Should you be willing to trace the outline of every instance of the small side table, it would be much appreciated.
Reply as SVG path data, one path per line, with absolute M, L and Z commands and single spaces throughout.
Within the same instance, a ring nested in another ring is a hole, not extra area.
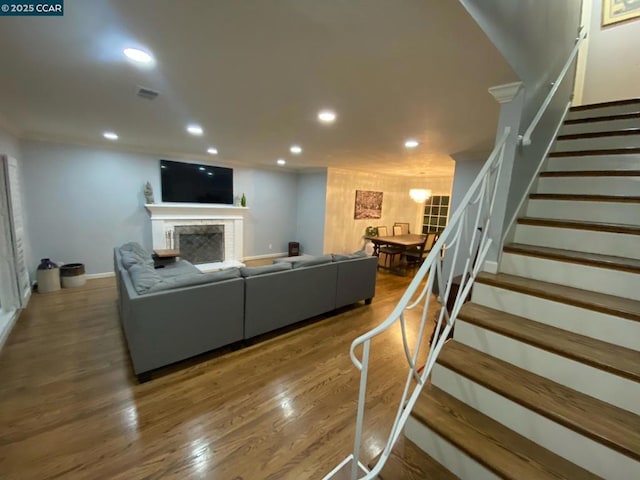
M 176 249 L 157 249 L 153 251 L 154 268 L 163 268 L 167 264 L 175 262 L 176 258 L 180 256 L 180 251 Z

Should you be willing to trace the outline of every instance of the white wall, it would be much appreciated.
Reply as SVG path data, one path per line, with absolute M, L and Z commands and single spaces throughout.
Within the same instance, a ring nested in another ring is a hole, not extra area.
M 22 168 L 27 216 L 27 228 L 33 254 L 29 267 L 33 271 L 40 258 L 47 257 L 64 262 L 83 262 L 90 274 L 112 271 L 112 247 L 128 241 L 137 241 L 151 248 L 151 228 L 148 214 L 144 208 L 143 186 L 149 180 L 154 188 L 156 202 L 160 201 L 160 188 L 159 159 L 164 156 L 134 153 L 108 149 L 29 141 L 22 142 Z M 286 251 L 286 243 L 295 231 L 295 214 L 296 174 L 234 168 L 234 190 L 236 195 L 246 194 L 250 209 L 246 217 L 244 246 L 245 257 Z
M 520 135 L 526 130 L 550 89 L 550 83 L 556 79 L 574 46 L 580 23 L 581 0 L 460 0 L 465 7 L 502 54 L 524 83 L 525 89 L 525 103 Z M 532 135 L 533 145 L 518 150 L 514 162 L 505 215 L 508 220 L 513 216 L 543 156 L 547 146 L 552 140 L 555 129 L 570 98 L 574 81 L 574 70 L 570 69 L 543 118 Z
M 0 153 L 10 156 L 19 160 L 21 155 L 20 154 L 20 147 L 18 138 L 7 130 L 0 127 Z
M 300 242 L 301 249 L 302 253 L 314 255 L 322 255 L 324 252 L 324 243 L 325 213 L 327 197 L 327 170 L 323 168 L 323 171 L 298 175 L 296 203 L 297 207 L 296 237 L 291 240 Z
M 364 247 L 363 235 L 367 226 L 378 226 L 385 225 L 390 229 L 395 222 L 409 222 L 411 232 L 421 232 L 423 206 L 411 200 L 408 193 L 410 188 L 426 188 L 431 190 L 433 195 L 450 195 L 451 189 L 452 177 L 421 178 L 393 176 L 331 168 L 328 170 L 327 191 L 327 198 L 325 222 L 324 249 L 326 253 L 337 253 L 352 252 Z M 383 191 L 382 214 L 381 219 L 354 219 L 355 190 Z
M 640 18 L 604 27 L 601 26 L 602 16 L 602 0 L 584 0 L 591 3 L 592 10 L 589 37 L 589 46 L 587 55 L 582 104 L 587 104 L 640 97 Z
M 472 160 L 471 159 L 461 160 L 456 160 L 456 164 L 451 197 L 451 203 L 450 218 L 459 207 L 464 197 L 487 160 L 484 158 Z M 464 267 L 465 258 L 459 257 L 457 263 L 454 268 L 454 275 L 461 274 Z M 446 262 L 444 271 L 449 272 L 450 265 Z M 474 218 L 474 212 L 478 210 L 471 209 L 470 218 Z M 469 231 L 464 239 L 469 239 L 472 232 Z M 470 242 L 462 241 L 461 245 L 467 246 Z M 451 255 L 445 258 L 450 259 Z

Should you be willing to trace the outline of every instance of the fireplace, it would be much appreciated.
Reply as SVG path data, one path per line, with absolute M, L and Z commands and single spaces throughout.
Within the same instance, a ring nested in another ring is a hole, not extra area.
M 186 226 L 176 225 L 174 228 L 174 235 L 176 239 L 176 247 L 180 252 L 182 258 L 189 261 L 194 264 L 202 264 L 220 262 L 225 261 L 224 240 L 224 225 L 201 225 L 197 226 L 191 225 Z
M 166 203 L 144 205 L 151 217 L 152 236 L 154 249 L 179 249 L 181 256 L 198 266 L 208 266 L 222 262 L 226 264 L 242 262 L 243 256 L 243 220 L 248 208 L 223 205 Z

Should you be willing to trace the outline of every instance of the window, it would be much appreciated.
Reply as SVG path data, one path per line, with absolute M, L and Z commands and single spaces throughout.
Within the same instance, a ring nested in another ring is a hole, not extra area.
M 450 196 L 433 196 L 425 201 L 422 234 L 441 232 L 446 227 L 449 211 Z

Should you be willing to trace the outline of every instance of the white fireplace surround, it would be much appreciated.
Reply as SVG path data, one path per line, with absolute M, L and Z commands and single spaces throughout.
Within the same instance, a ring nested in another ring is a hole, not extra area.
M 210 204 L 174 203 L 161 203 L 159 204 L 146 204 L 145 207 L 150 214 L 152 229 L 153 249 L 166 249 L 172 247 L 167 242 L 167 233 L 174 234 L 175 226 L 210 225 L 224 225 L 224 262 L 241 262 L 243 257 L 243 214 L 248 208 L 229 205 Z

